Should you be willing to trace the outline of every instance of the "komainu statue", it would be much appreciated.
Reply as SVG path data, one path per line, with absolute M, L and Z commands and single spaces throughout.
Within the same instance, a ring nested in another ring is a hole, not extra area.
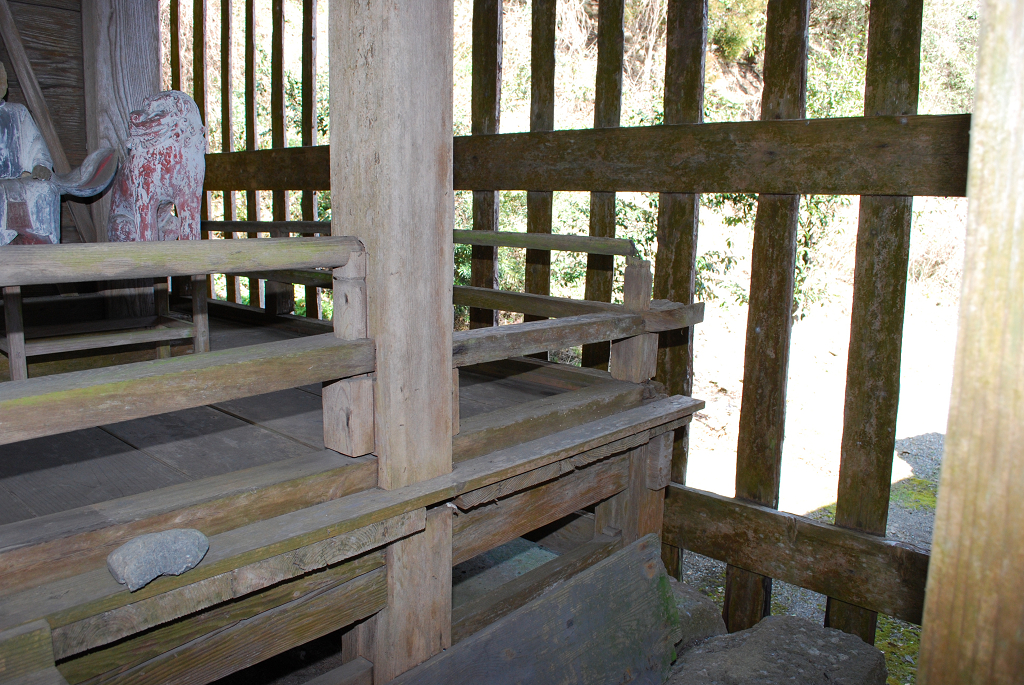
M 141 110 L 130 113 L 126 156 L 113 186 L 108 232 L 109 241 L 200 240 L 200 213 L 207 147 L 206 130 L 202 123 L 197 105 L 188 95 L 179 91 L 165 91 L 146 97 Z
M 4 100 L 0 101 L 0 245 L 15 244 L 55 244 L 60 242 L 60 196 L 64 194 L 86 197 L 99 193 L 107 187 L 116 170 L 116 151 L 110 148 L 98 150 L 91 154 L 80 167 L 65 175 L 54 174 L 51 155 L 35 122 L 26 106 Z M 6 97 L 8 84 L 5 67 L 0 63 L 0 98 Z

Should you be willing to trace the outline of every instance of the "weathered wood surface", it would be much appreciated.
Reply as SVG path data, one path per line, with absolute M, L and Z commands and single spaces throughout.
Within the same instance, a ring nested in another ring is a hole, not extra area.
M 3 293 L 6 345 L 4 351 L 8 359 L 9 374 L 12 381 L 24 380 L 28 379 L 28 368 L 24 321 L 22 305 L 21 288 L 15 285 L 3 287 Z
M 306 220 L 298 221 L 279 221 L 227 220 L 223 221 L 205 220 L 201 222 L 201 231 L 205 236 L 212 232 L 231 233 L 229 232 L 267 233 L 272 237 L 288 237 L 292 234 L 308 237 L 324 234 L 329 234 L 331 229 L 331 222 Z
M 723 561 L 750 572 L 774 578 L 915 623 L 920 623 L 929 558 L 927 553 L 908 544 L 822 523 L 759 505 L 672 484 L 668 487 L 665 505 L 664 536 L 668 543 Z
M 302 238 L 232 241 L 190 241 L 49 245 L 23 245 L 0 254 L 0 286 L 49 284 L 114 279 L 125 279 L 284 269 L 295 269 L 342 266 L 347 262 L 349 254 L 363 250 L 357 238 L 339 236 L 327 238 Z
M 141 330 L 128 330 L 116 332 L 93 333 L 59 336 L 26 341 L 24 345 L 24 354 L 28 356 L 37 356 L 75 351 L 152 343 L 193 338 L 196 334 L 194 326 L 184 322 L 168 320 L 152 328 Z M 8 353 L 7 344 L 0 344 L 0 350 Z
M 503 9 L 501 0 L 474 0 L 473 5 L 472 36 L 471 135 L 494 134 L 499 132 L 502 67 Z M 490 244 L 473 244 L 471 252 L 471 286 L 483 288 L 498 288 L 498 249 Z M 474 191 L 472 197 L 473 231 L 493 232 L 499 229 L 500 198 L 496 191 Z M 469 328 L 497 326 L 497 312 L 471 306 L 469 313 Z
M 54 658 L 51 646 L 51 627 L 44 621 L 38 620 L 0 632 L 0 677 L 5 683 L 54 666 Z
M 330 8 L 330 39 L 331 123 L 332 232 L 351 234 L 363 239 L 370 257 L 367 275 L 368 330 L 377 350 L 374 394 L 376 442 L 381 488 L 397 488 L 451 471 L 451 388 L 452 348 L 453 216 L 451 171 L 453 10 L 450 3 L 435 0 L 407 5 L 360 5 L 334 1 Z M 373 48 L 374 59 L 367 61 L 348 58 Z M 369 97 L 369 93 L 405 93 L 400 99 Z M 375 662 L 375 672 L 385 667 Z M 376 122 L 368 130 L 366 120 Z
M 736 471 L 736 496 L 774 508 L 778 505 L 792 321 L 800 195 L 765 195 L 758 196 L 751 261 L 751 275 L 744 359 L 743 389 L 740 413 Z M 769 0 L 767 11 L 764 83 L 761 105 L 761 120 L 803 119 L 805 111 L 810 0 Z M 751 627 L 770 612 L 771 579 L 736 569 L 727 569 L 724 618 L 731 633 Z
M 479 507 L 456 517 L 453 528 L 452 565 L 460 563 L 582 508 L 611 496 L 627 487 L 629 464 L 626 454 L 569 473 L 551 482 L 509 496 L 492 505 Z
M 559 554 L 564 555 L 589 542 L 595 537 L 595 518 L 593 514 L 585 511 L 579 511 L 523 536 L 523 537 Z
M 843 427 L 835 524 L 885 536 L 888 511 L 899 394 L 903 328 L 912 217 L 912 197 L 865 197 L 860 200 Z M 917 111 L 923 8 L 923 0 L 874 1 L 870 9 L 865 96 L 865 115 L 914 115 Z M 857 635 L 873 645 L 876 629 L 876 616 L 872 613 L 831 599 L 826 606 L 826 625 Z
M 416 509 L 406 513 L 271 557 L 228 568 L 222 572 L 151 597 L 141 598 L 127 604 L 59 626 L 53 630 L 53 654 L 60 659 L 101 646 L 181 617 L 341 562 L 423 530 L 425 517 L 424 509 Z M 221 534 L 219 541 L 244 539 L 246 529 Z M 217 556 L 223 559 L 230 551 L 216 550 Z
M 387 491 L 373 489 L 298 510 L 223 533 L 211 540 L 211 550 L 201 564 L 184 576 L 160 578 L 133 594 L 116 583 L 104 568 L 11 595 L 0 606 L 0 629 L 6 629 L 45 616 L 57 627 L 176 589 L 247 564 L 265 559 L 455 497 L 561 460 L 586 456 L 622 440 L 648 440 L 655 435 L 673 429 L 705 405 L 702 401 L 684 397 L 670 397 L 597 421 L 573 427 L 565 431 L 456 465 L 453 472 L 400 489 Z
M 703 122 L 705 60 L 707 41 L 708 0 L 670 0 L 667 5 L 664 105 L 664 124 L 699 124 Z M 699 196 L 695 194 L 662 193 L 659 197 L 656 267 L 654 278 L 654 297 L 689 304 L 694 300 L 699 219 Z M 669 394 L 691 395 L 692 390 L 694 328 L 660 334 L 657 380 L 665 385 Z M 689 426 L 676 430 L 671 479 L 685 484 L 689 442 Z M 670 575 L 679 577 L 679 549 L 665 547 L 663 556 Z
M 981 31 L 971 160 L 965 266 L 948 427 L 933 540 L 933 562 L 928 581 L 919 671 L 922 684 L 1015 683 L 1024 668 L 1024 604 L 1020 601 L 1023 579 L 1016 564 L 1024 549 L 1020 504 L 1024 482 L 1021 478 L 1024 414 L 1021 361 L 1024 338 L 1024 276 L 1022 272 L 1024 236 L 1020 199 L 1024 186 L 1024 143 L 1019 116 L 1024 103 L 1024 84 L 1019 77 L 1024 65 L 1024 5 L 1006 0 L 987 0 L 981 6 Z
M 526 382 L 563 390 L 576 390 L 596 384 L 611 382 L 610 373 L 530 358 L 520 357 L 475 365 L 465 369 L 469 373 L 503 379 Z
M 631 240 L 589 236 L 522 233 L 507 231 L 495 231 L 483 233 L 464 230 L 454 230 L 454 242 L 458 244 L 486 245 L 493 246 L 541 249 L 548 251 L 555 250 L 610 255 L 632 256 L 636 254 L 636 248 Z
M 644 383 L 655 376 L 657 369 L 658 335 L 654 333 L 647 333 L 611 343 L 609 370 L 613 378 L 634 383 Z M 627 256 L 624 275 L 623 294 L 623 306 L 626 311 L 642 313 L 651 309 L 652 277 L 651 262 Z
M 373 664 L 365 658 L 357 656 L 351 661 L 310 681 L 308 685 L 372 685 Z
M 600 384 L 517 405 L 507 410 L 486 413 L 464 419 L 460 423 L 460 433 L 453 438 L 453 459 L 456 463 L 523 442 L 555 433 L 581 423 L 596 420 L 640 405 L 645 397 L 644 387 L 630 383 L 615 382 Z
M 104 565 L 107 554 L 128 540 L 142 534 L 178 527 L 196 528 L 211 536 L 255 522 L 372 488 L 376 485 L 376 459 L 369 457 L 353 460 L 325 450 L 307 457 L 300 457 L 135 495 L 106 501 L 4 526 L 0 530 L 0 573 L 5 578 L 0 594 L 8 595 L 30 587 L 69 577 Z
M 0 444 L 178 410 L 316 382 L 372 372 L 374 368 L 374 346 L 371 340 L 347 341 L 326 335 L 263 344 L 208 353 L 77 372 L 0 385 Z
M 386 569 L 381 568 L 362 575 L 347 582 L 307 594 L 219 631 L 215 631 L 116 676 L 98 682 L 142 685 L 156 682 L 186 685 L 202 685 L 327 634 L 381 610 L 385 603 L 386 587 Z
M 625 543 L 629 544 L 648 534 L 653 534 L 661 538 L 664 510 L 664 492 L 660 490 L 652 490 L 647 487 L 646 474 L 649 448 L 661 449 L 661 440 L 657 439 L 653 446 L 650 442 L 633 447 L 627 454 L 628 462 L 628 472 L 626 488 L 595 507 L 595 529 L 602 531 L 609 529 L 620 530 Z
M 143 100 L 161 90 L 160 7 L 151 3 L 140 3 L 121 0 L 91 0 L 81 4 L 87 145 L 89 152 L 110 146 L 124 154 L 128 135 L 129 113 L 142 108 Z M 111 195 L 107 192 L 88 205 L 98 242 L 106 242 Z
M 619 550 L 623 544 L 621 536 L 598 535 L 592 540 L 502 585 L 483 596 L 453 609 L 452 618 L 452 643 L 456 644 L 519 608 Z
M 302 0 L 302 23 L 301 85 L 301 117 L 300 126 L 301 142 L 303 146 L 311 146 L 317 144 L 317 94 L 316 90 L 317 70 L 317 26 L 318 0 Z M 316 195 L 311 191 L 303 191 L 301 198 L 301 210 L 303 220 L 312 221 L 317 217 Z M 316 299 L 316 293 L 306 289 L 307 315 L 313 311 L 313 318 L 317 318 L 318 307 L 313 307 L 311 303 Z
M 477 187 L 504 189 L 582 190 L 691 193 L 728 192 L 961 196 L 965 195 L 970 115 L 944 115 L 675 125 L 653 127 L 507 134 L 455 138 L 455 190 Z
M 185 618 L 70 659 L 62 663 L 60 670 L 71 685 L 88 680 L 92 683 L 120 682 L 126 677 L 130 680 L 143 674 L 153 674 L 152 670 L 156 665 L 169 663 L 165 653 L 197 640 L 205 644 L 220 631 L 232 630 L 233 626 L 257 623 L 249 620 L 287 604 L 290 611 L 302 605 L 293 601 L 300 598 L 311 599 L 355 578 L 384 566 L 384 551 L 376 551 L 331 568 L 320 570 L 274 586 L 231 602 L 219 605 Z M 147 665 L 130 676 L 122 675 L 142 664 Z M 254 650 L 250 648 L 242 651 L 264 653 L 263 649 Z M 169 657 L 180 662 L 181 655 Z
M 652 535 L 606 558 L 552 590 L 396 680 L 394 684 L 445 685 L 488 682 L 517 683 L 554 683 L 663 682 L 673 657 L 672 640 L 679 620 L 660 558 L 660 543 Z

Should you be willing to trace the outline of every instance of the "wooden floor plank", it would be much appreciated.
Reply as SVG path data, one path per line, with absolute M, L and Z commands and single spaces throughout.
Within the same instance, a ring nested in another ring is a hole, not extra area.
M 0 483 L 0 526 L 34 517 L 34 513 L 17 497 Z
M 138 451 L 122 441 L 98 428 L 94 428 L 5 445 L 0 463 L 0 481 L 36 515 L 44 515 L 135 494 L 184 482 L 189 479 L 186 475 Z
M 104 427 L 112 434 L 193 479 L 203 478 L 292 458 L 309 455 L 312 450 L 304 445 L 208 407 L 197 407 L 167 414 L 134 420 Z
M 476 415 L 559 394 L 559 390 L 531 382 L 514 379 L 498 379 L 460 370 L 460 418 L 465 419 Z
M 283 435 L 314 449 L 324 449 L 322 400 L 320 396 L 296 388 L 219 403 L 213 406 L 231 415 Z

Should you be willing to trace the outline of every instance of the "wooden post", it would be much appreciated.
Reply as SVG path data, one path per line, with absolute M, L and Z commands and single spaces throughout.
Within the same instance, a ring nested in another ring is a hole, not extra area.
M 452 471 L 452 290 L 453 230 L 452 129 L 453 8 L 450 0 L 427 0 L 415 3 L 330 1 L 331 184 L 333 232 L 360 237 L 368 254 L 366 285 L 368 334 L 375 341 L 374 418 L 379 487 L 392 490 Z M 428 513 L 426 530 L 390 546 L 387 551 L 388 605 L 359 630 L 373 633 L 374 683 L 384 683 L 450 644 L 451 574 L 451 512 L 445 505 Z
M 744 379 L 739 428 L 736 476 L 736 497 L 776 508 L 778 504 L 792 314 L 799 196 L 763 195 L 759 195 L 754 234 L 744 368 Z M 761 120 L 803 118 L 806 88 L 809 0 L 769 0 L 767 11 L 764 87 Z M 724 619 L 730 632 L 749 628 L 770 612 L 771 579 L 731 566 L 727 570 Z
M 302 146 L 311 146 L 316 144 L 317 130 L 317 101 L 316 78 L 317 0 L 303 0 L 302 66 L 301 117 Z M 306 308 L 305 315 L 309 318 L 320 319 L 319 290 L 314 286 L 304 286 Z M 301 201 L 302 219 L 306 221 L 316 220 L 316 196 L 314 191 L 302 191 Z
M 602 0 L 598 5 L 598 50 L 595 95 L 595 128 L 616 127 L 620 126 L 624 37 L 624 0 Z M 588 254 L 585 290 L 585 299 L 610 302 L 612 293 L 614 258 L 609 255 Z M 592 192 L 590 206 L 590 236 L 615 237 L 615 192 Z M 586 367 L 608 369 L 609 342 L 584 345 L 582 351 L 582 365 Z
M 703 119 L 703 100 L 708 9 L 707 0 L 669 0 L 667 8 L 666 43 L 666 70 L 664 100 L 664 124 L 702 123 Z M 654 298 L 692 304 L 695 294 L 699 200 L 699 195 L 660 193 L 657 230 L 658 248 L 655 263 Z M 665 385 L 670 395 L 680 394 L 688 396 L 692 393 L 694 328 L 660 333 L 657 379 Z M 672 465 L 672 480 L 684 485 L 687 465 L 689 425 L 675 429 Z M 670 576 L 679 577 L 679 549 L 666 545 L 663 549 L 663 557 Z
M 232 152 L 234 143 L 234 129 L 232 119 L 232 81 L 233 67 L 232 32 L 233 16 L 231 0 L 221 0 L 221 114 L 222 152 Z M 229 221 L 237 220 L 236 197 L 234 191 L 223 191 L 224 220 Z M 239 277 L 226 275 L 226 301 L 239 302 Z M 234 232 L 224 232 L 223 236 L 226 240 L 235 238 Z
M 271 67 L 271 131 L 273 148 L 286 148 L 285 127 L 284 71 L 284 0 L 272 0 L 271 6 L 272 26 Z M 294 308 L 294 285 L 265 280 L 265 311 L 270 316 L 292 312 Z M 288 195 L 284 190 L 273 191 L 273 221 L 284 221 L 289 218 Z
M 499 133 L 503 20 L 502 0 L 475 0 L 473 7 L 472 91 L 471 102 L 471 133 L 475 135 Z M 471 285 L 477 287 L 498 288 L 498 247 L 473 245 L 471 261 Z M 473 191 L 473 230 L 498 231 L 499 219 L 499 192 L 490 190 Z M 470 307 L 470 328 L 478 328 L 498 325 L 497 311 Z
M 1024 183 L 1024 142 L 1019 116 L 1024 106 L 1024 4 L 1015 0 L 985 0 L 981 8 L 981 25 L 968 180 L 969 208 L 959 325 L 949 417 L 927 587 L 918 676 L 922 685 L 1003 684 L 1019 682 L 1024 667 L 1024 602 L 1024 578 L 1019 569 L 1024 555 L 1024 510 L 1019 506 L 1024 494 L 1021 466 L 1024 462 L 1024 346 L 1024 224 L 1020 209 Z
M 246 150 L 256 150 L 259 146 L 259 133 L 257 127 L 255 69 L 255 0 L 245 0 L 245 97 L 244 101 L 246 134 Z M 246 189 L 246 220 L 251 221 L 259 221 L 263 219 L 256 189 Z M 258 279 L 248 278 L 249 306 L 260 306 L 260 287 Z M 257 239 L 256 232 L 248 232 L 247 239 Z
M 181 90 L 181 37 L 180 14 L 180 0 L 169 0 L 170 28 L 170 77 L 172 90 Z
M 864 196 L 860 200 L 843 431 L 835 524 L 874 534 L 885 536 L 888 510 L 899 393 L 903 327 L 912 214 L 912 197 Z M 873 0 L 870 10 L 865 99 L 865 116 L 910 115 L 917 113 L 923 0 Z M 860 636 L 868 644 L 875 643 L 876 613 L 831 598 L 827 600 L 826 625 Z
M 531 58 L 531 131 L 550 131 L 554 129 L 555 81 L 555 58 L 557 11 L 555 0 L 534 0 L 532 7 Z M 534 294 L 550 295 L 550 250 L 526 249 L 525 292 Z M 553 195 L 551 191 L 527 191 L 527 232 L 550 234 L 552 230 L 552 209 Z M 544 318 L 526 314 L 525 322 Z M 534 356 L 547 360 L 548 353 L 542 352 Z
M 658 334 L 644 334 L 611 343 L 609 371 L 614 378 L 635 383 L 647 381 L 655 375 L 657 368 Z M 651 303 L 652 276 L 650 262 L 634 258 L 628 258 L 624 276 L 624 306 L 631 311 L 649 311 Z
M 8 366 L 11 380 L 26 380 L 28 377 L 22 306 L 21 291 L 19 286 L 3 287 L 3 294 L 6 334 L 8 349 Z
M 195 330 L 193 340 L 195 353 L 210 352 L 208 307 L 205 287 L 207 280 L 207 276 L 192 276 L 192 317 Z

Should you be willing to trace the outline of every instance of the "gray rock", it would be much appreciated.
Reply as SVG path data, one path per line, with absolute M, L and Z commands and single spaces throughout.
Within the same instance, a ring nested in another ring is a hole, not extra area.
M 194 529 L 174 529 L 136 537 L 118 548 L 107 557 L 107 568 L 119 584 L 126 584 L 131 591 L 136 591 L 161 575 L 179 575 L 194 567 L 202 560 L 209 548 L 208 540 L 204 534 Z
M 678 685 L 884 685 L 888 675 L 882 653 L 859 638 L 834 629 L 824 628 L 801 618 L 789 616 L 767 617 L 752 629 L 712 638 L 683 654 L 677 662 L 667 683 Z
M 725 634 L 727 630 L 719 608 L 715 602 L 690 586 L 670 577 L 669 581 L 673 591 L 680 618 L 681 634 L 677 636 L 675 648 L 677 653 L 711 637 Z

